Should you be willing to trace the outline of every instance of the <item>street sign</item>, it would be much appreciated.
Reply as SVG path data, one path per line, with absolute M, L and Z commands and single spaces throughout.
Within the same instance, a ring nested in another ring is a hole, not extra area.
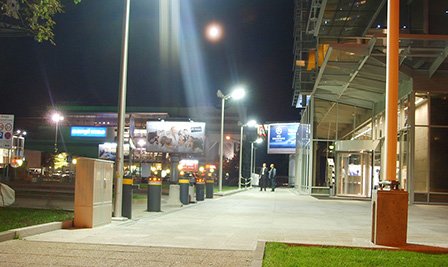
M 12 141 L 14 125 L 14 115 L 2 114 L 0 114 L 0 149 L 11 149 L 12 147 Z

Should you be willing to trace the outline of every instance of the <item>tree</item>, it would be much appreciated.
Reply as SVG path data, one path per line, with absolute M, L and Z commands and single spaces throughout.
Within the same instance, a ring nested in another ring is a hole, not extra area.
M 32 36 L 39 42 L 48 41 L 54 44 L 54 34 L 53 30 L 56 23 L 54 20 L 54 16 L 64 11 L 61 0 L 0 0 L 0 34 L 3 36 Z M 82 0 L 71 0 L 77 5 Z

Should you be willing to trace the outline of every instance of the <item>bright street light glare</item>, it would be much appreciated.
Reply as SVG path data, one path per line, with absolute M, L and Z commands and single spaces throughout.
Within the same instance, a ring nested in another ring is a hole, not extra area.
M 246 125 L 249 127 L 256 127 L 257 126 L 257 122 L 255 120 L 252 120 L 248 121 Z
M 64 118 L 61 114 L 57 113 L 54 113 L 51 118 L 53 122 L 57 122 L 56 123 L 60 121 L 64 120 Z
M 232 91 L 231 96 L 233 99 L 238 100 L 244 98 L 245 94 L 245 89 L 242 87 L 238 87 L 236 88 Z
M 259 144 L 263 142 L 263 139 L 262 138 L 258 138 L 254 141 L 258 144 Z
M 223 32 L 222 26 L 220 24 L 216 23 L 211 23 L 206 27 L 206 31 L 205 31 L 207 39 L 213 42 L 217 42 L 218 41 L 222 38 Z

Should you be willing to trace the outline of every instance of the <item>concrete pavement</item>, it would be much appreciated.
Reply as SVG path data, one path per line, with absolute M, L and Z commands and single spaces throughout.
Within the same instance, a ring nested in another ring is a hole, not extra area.
M 184 248 L 188 251 L 210 251 L 224 251 L 230 255 L 234 252 L 242 252 L 240 256 L 228 256 L 240 260 L 238 264 L 230 262 L 227 266 L 244 266 L 254 251 L 259 240 L 297 243 L 373 247 L 370 242 L 371 228 L 371 203 L 367 201 L 343 200 L 322 200 L 309 196 L 301 196 L 288 189 L 278 189 L 274 192 L 262 192 L 255 189 L 219 198 L 210 199 L 180 208 L 172 207 L 163 212 L 153 213 L 144 212 L 144 205 L 134 207 L 137 218 L 123 222 L 115 221 L 110 224 L 92 229 L 57 230 L 25 238 L 25 242 L 16 240 L 0 243 L 0 251 L 7 245 L 34 244 L 54 244 L 64 246 L 85 246 L 88 251 L 90 246 L 102 244 L 117 248 L 135 247 L 139 250 L 152 249 L 173 249 Z M 409 207 L 408 243 L 448 248 L 448 206 L 414 205 Z M 5 255 L 0 252 L 0 266 Z M 223 261 L 218 265 L 226 265 Z M 202 262 L 207 265 L 208 260 Z
M 146 213 L 136 219 L 123 222 L 114 222 L 108 225 L 92 229 L 59 230 L 30 237 L 26 240 L 103 244 L 175 247 L 217 249 L 254 250 L 258 240 L 305 243 L 359 246 L 373 246 L 370 242 L 371 228 L 370 201 L 338 200 L 321 200 L 308 196 L 300 196 L 288 189 L 278 189 L 274 192 L 261 192 L 255 189 L 228 196 L 188 205 L 182 208 L 160 213 Z M 448 247 L 448 206 L 412 205 L 409 210 L 408 242 L 428 245 Z

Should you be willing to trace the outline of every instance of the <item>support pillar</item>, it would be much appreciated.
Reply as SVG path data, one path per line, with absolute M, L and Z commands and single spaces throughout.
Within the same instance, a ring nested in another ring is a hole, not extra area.
M 401 246 L 407 244 L 407 225 L 408 203 L 408 193 L 399 189 L 399 183 L 396 177 L 397 126 L 399 75 L 399 30 L 400 0 L 388 0 L 387 50 L 386 79 L 386 121 L 385 150 L 386 156 L 382 166 L 385 170 L 385 181 L 382 182 L 380 189 L 373 192 L 372 205 L 372 242 L 378 245 L 391 246 Z
M 171 184 L 175 184 L 178 182 L 179 178 L 179 172 L 178 168 L 179 162 L 179 158 L 180 157 L 172 155 L 174 156 L 171 156 L 171 167 L 170 174 L 171 172 L 170 182 Z

